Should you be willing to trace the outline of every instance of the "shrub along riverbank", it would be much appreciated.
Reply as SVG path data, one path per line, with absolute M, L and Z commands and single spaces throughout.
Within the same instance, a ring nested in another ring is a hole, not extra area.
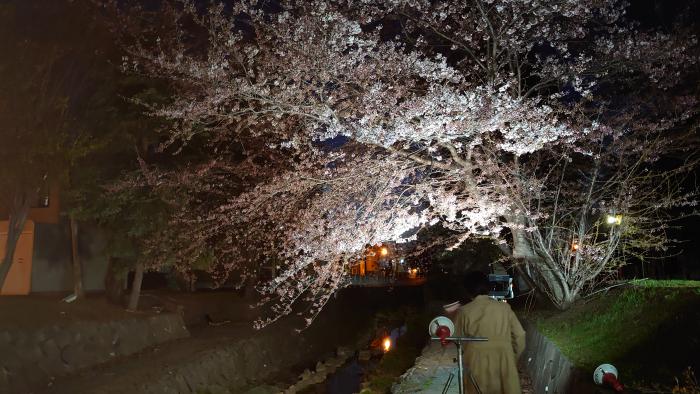
M 595 367 L 604 362 L 612 363 L 619 369 L 622 381 L 631 387 L 646 388 L 656 386 L 671 387 L 676 384 L 675 377 L 683 381 L 682 376 L 689 367 L 697 373 L 700 368 L 700 281 L 650 280 L 640 280 L 596 295 L 564 312 L 538 317 L 537 325 L 541 333 L 550 338 L 577 367 L 592 372 Z

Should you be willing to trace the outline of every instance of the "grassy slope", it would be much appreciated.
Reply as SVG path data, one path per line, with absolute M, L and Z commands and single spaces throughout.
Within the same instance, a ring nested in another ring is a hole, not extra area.
M 624 380 L 643 384 L 652 382 L 670 383 L 674 376 L 679 376 L 687 366 L 693 366 L 697 373 L 700 364 L 700 281 L 657 281 L 645 280 L 628 287 L 600 295 L 565 312 L 538 321 L 538 327 L 543 334 L 555 342 L 567 357 L 577 366 L 591 371 L 602 362 L 611 362 L 617 366 Z

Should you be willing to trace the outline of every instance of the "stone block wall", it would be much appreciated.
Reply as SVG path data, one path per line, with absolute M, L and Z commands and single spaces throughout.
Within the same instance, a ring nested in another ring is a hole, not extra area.
M 54 378 L 70 374 L 84 368 L 108 361 L 114 357 L 130 355 L 144 349 L 164 342 L 190 336 L 179 314 L 162 314 L 153 316 L 111 321 L 77 321 L 70 323 L 39 328 L 34 330 L 12 329 L 0 329 L 0 393 L 25 393 L 49 386 Z
M 191 358 L 163 369 L 162 373 L 149 379 L 136 383 L 129 387 L 130 392 L 139 394 L 172 393 L 187 393 L 210 392 L 225 393 L 238 392 L 235 388 L 246 386 L 248 382 L 255 380 L 262 381 L 280 371 L 298 363 L 305 355 L 303 351 L 290 351 L 288 344 L 279 343 L 290 339 L 266 337 L 262 336 L 223 343 L 218 347 L 199 352 Z

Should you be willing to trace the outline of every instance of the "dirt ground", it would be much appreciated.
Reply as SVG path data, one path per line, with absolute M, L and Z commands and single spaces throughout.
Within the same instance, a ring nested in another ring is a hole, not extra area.
M 78 321 L 106 321 L 128 319 L 141 316 L 148 316 L 163 312 L 181 312 L 187 326 L 196 328 L 219 322 L 250 322 L 254 316 L 255 311 L 250 308 L 252 301 L 244 299 L 236 292 L 228 291 L 219 291 L 188 293 L 180 293 L 172 291 L 144 291 L 140 299 L 138 312 L 129 312 L 122 306 L 111 303 L 101 294 L 88 294 L 85 299 L 69 303 L 62 301 L 66 294 L 35 294 L 27 296 L 0 296 L 0 329 L 28 329 Z
M 0 296 L 0 329 L 11 329 L 18 328 L 27 329 L 55 325 L 78 320 L 97 321 L 105 321 L 125 319 L 156 313 L 148 309 L 138 312 L 127 312 L 124 308 L 110 303 L 102 296 L 88 295 L 86 299 L 77 302 L 67 303 L 62 301 L 63 295 L 50 295 L 8 296 Z

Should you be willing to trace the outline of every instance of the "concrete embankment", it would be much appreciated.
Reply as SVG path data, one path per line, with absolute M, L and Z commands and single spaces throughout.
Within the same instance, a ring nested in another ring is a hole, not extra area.
M 17 329 L 7 328 L 0 329 L 0 386 L 0 393 L 26 393 L 48 386 L 57 378 L 71 374 L 83 368 L 106 362 L 115 358 L 131 355 L 142 350 L 165 342 L 188 337 L 189 333 L 179 314 L 161 314 L 110 321 L 73 321 L 30 329 L 26 328 Z
M 535 324 L 527 324 L 526 328 L 527 332 L 527 345 L 526 350 L 522 357 L 522 361 L 525 365 L 530 376 L 535 393 L 560 394 L 580 394 L 597 392 L 592 382 L 592 373 L 586 373 L 577 368 L 563 355 L 558 347 L 536 329 Z
M 160 344 L 128 357 L 118 357 L 109 363 L 84 369 L 71 376 L 58 379 L 41 392 L 48 393 L 201 393 L 244 393 L 257 386 L 266 386 L 272 390 L 288 387 L 290 379 L 295 379 L 307 368 L 313 368 L 317 361 L 327 359 L 340 346 L 355 348 L 355 344 L 367 342 L 367 338 L 362 338 L 371 324 L 373 315 L 380 309 L 408 303 L 422 303 L 422 294 L 419 287 L 404 289 L 347 289 L 330 302 L 309 328 L 299 332 L 294 330 L 304 327 L 302 317 L 292 316 L 259 331 L 252 330 L 250 322 L 233 321 L 216 327 L 192 328 L 191 337 Z

